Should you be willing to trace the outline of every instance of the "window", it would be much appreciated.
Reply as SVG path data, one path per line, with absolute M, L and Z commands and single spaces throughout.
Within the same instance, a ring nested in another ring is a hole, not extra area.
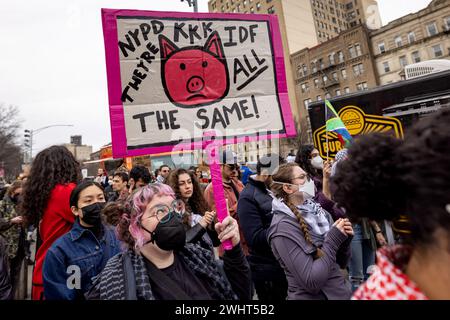
M 243 2 L 243 6 L 246 6 L 247 5 L 247 1 L 245 0 Z
M 326 84 L 327 80 L 328 82 L 328 78 L 325 74 L 322 78 L 324 84 Z
M 332 74 L 332 78 L 336 81 L 338 81 L 338 77 L 337 72 L 333 72 Z
M 320 95 L 319 95 L 315 98 L 317 98 L 317 101 L 322 101 L 322 99 Z
M 261 7 L 261 5 L 259 1 L 256 5 L 257 10 L 259 11 Z
M 354 75 L 357 76 L 362 75 L 364 72 L 364 67 L 362 63 L 359 64 L 355 65 L 354 64 L 353 69 Z
M 342 69 L 341 72 L 342 77 L 343 79 L 347 79 L 347 76 L 346 69 Z
M 433 23 L 428 24 L 427 27 L 428 35 L 431 36 L 436 35 L 438 32 L 436 25 L 437 24 L 433 22 Z
M 413 32 L 409 32 L 408 35 L 408 40 L 410 44 L 414 42 L 415 40 L 415 33 Z
M 251 14 L 252 13 L 254 13 L 254 8 L 252 6 L 250 9 Z
M 448 30 L 446 31 L 450 30 L 450 16 L 445 18 L 444 19 L 444 26 L 445 30 Z
M 349 53 L 351 58 L 355 58 L 356 56 L 356 51 L 354 47 L 352 46 L 350 46 L 348 50 L 349 50 Z
M 383 64 L 384 72 L 386 73 L 390 72 L 390 69 L 389 62 L 384 62 Z
M 367 90 L 368 88 L 367 83 L 365 82 L 361 82 L 363 83 L 358 83 L 356 86 L 358 91 L 360 91 Z
M 338 51 L 338 58 L 340 63 L 344 62 L 344 56 L 342 52 L 340 51 Z
M 412 52 L 411 57 L 412 55 L 412 61 L 415 63 L 417 63 L 421 61 L 420 55 L 418 51 L 414 51 L 416 52 Z
M 338 89 L 335 91 L 335 95 L 338 96 L 342 95 L 341 94 L 341 90 L 339 89 Z
M 359 44 L 355 44 L 356 55 L 359 56 L 363 55 L 362 54 L 361 45 Z
M 240 5 L 238 4 L 236 8 L 238 13 L 239 11 L 240 13 Z
M 401 47 L 402 45 L 402 37 L 400 36 L 396 36 L 394 40 L 397 47 Z
M 325 98 L 325 99 L 329 100 L 327 99 L 331 99 L 331 97 L 330 93 L 326 93 Z
M 320 69 L 324 69 L 325 66 L 322 57 L 321 59 L 320 57 L 319 62 Z
M 432 46 L 432 48 L 433 56 L 436 58 L 443 56 L 443 53 L 441 44 L 436 45 Z
M 385 46 L 384 42 L 382 42 L 378 44 L 378 48 L 380 53 L 382 53 L 386 52 Z
M 305 99 L 304 101 L 304 105 L 306 109 L 307 108 L 309 103 L 309 99 Z
M 408 64 L 406 56 L 400 56 L 399 58 L 399 62 L 402 69 L 403 68 Z
M 334 65 L 335 64 L 334 53 L 333 53 L 328 56 L 330 65 Z
M 307 68 L 305 64 L 302 65 L 303 75 L 306 76 L 307 76 L 308 72 Z
M 317 72 L 317 68 L 315 63 L 313 61 L 311 64 L 312 73 L 316 73 Z
M 350 91 L 349 87 L 345 87 L 344 90 L 345 93 L 350 93 Z
M 306 83 L 302 83 L 301 85 L 301 89 L 302 93 L 308 92 L 309 90 L 309 86 L 307 82 Z
M 268 8 L 268 13 L 270 14 L 274 14 L 275 12 L 274 6 L 270 6 L 272 7 Z
M 313 80 L 314 82 L 314 87 L 317 88 L 319 87 L 319 81 L 317 78 Z

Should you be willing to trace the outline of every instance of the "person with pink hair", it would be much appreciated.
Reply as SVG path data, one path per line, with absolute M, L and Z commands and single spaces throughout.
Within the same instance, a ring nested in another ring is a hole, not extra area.
M 250 270 L 241 247 L 238 226 L 236 220 L 229 216 L 215 226 L 220 241 L 231 240 L 234 247 L 223 255 L 223 273 L 217 264 L 211 251 L 196 244 L 186 243 L 186 232 L 182 222 L 184 211 L 184 203 L 176 199 L 173 190 L 167 185 L 157 183 L 144 186 L 129 198 L 117 230 L 119 238 L 126 246 L 126 250 L 110 259 L 105 268 L 96 278 L 91 289 L 85 296 L 89 299 L 114 300 L 216 300 L 251 300 L 251 281 Z

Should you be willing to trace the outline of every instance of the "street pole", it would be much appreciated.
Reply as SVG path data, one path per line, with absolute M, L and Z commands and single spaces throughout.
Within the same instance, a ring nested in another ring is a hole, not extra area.
M 31 130 L 24 130 L 25 134 L 25 138 L 29 138 L 29 163 L 31 163 L 33 158 L 32 151 L 33 153 L 33 135 L 35 135 L 46 129 L 54 127 L 72 127 L 75 125 L 70 125 L 58 124 L 56 125 L 51 125 L 42 127 L 37 129 Z
M 197 0 L 179 0 L 182 2 L 186 1 L 188 4 L 190 8 L 192 6 L 195 13 L 199 12 L 198 11 L 198 4 Z

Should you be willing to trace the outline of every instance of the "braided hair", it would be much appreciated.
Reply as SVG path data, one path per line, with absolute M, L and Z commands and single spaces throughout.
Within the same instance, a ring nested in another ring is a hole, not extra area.
M 274 194 L 277 198 L 282 199 L 289 209 L 293 212 L 297 219 L 300 228 L 303 234 L 306 241 L 317 249 L 314 258 L 319 258 L 323 255 L 323 251 L 315 246 L 313 242 L 306 222 L 300 211 L 296 206 L 291 200 L 288 193 L 284 191 L 282 183 L 292 184 L 293 170 L 296 167 L 300 167 L 295 163 L 288 163 L 280 166 L 277 171 L 272 177 L 273 181 L 278 183 L 271 183 L 271 189 Z

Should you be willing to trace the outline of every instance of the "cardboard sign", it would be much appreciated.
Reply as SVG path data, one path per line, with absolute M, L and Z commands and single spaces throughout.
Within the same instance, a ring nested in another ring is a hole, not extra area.
M 135 156 L 184 149 L 201 149 L 205 148 L 204 131 L 215 131 L 216 141 L 226 144 L 293 136 L 297 135 L 292 117 L 287 90 L 282 44 L 276 15 L 257 15 L 162 12 L 102 9 L 106 56 L 113 151 L 113 157 Z
M 388 132 L 399 138 L 403 138 L 403 130 L 401 122 L 398 119 L 390 117 L 366 114 L 362 109 L 356 106 L 346 106 L 339 111 L 338 114 L 351 135 L 354 137 L 361 134 L 366 134 L 372 132 Z M 333 160 L 337 152 L 344 148 L 338 138 L 336 133 L 326 131 L 326 126 L 323 126 L 314 131 L 313 137 L 314 139 L 314 143 L 320 154 L 325 160 L 327 156 Z

